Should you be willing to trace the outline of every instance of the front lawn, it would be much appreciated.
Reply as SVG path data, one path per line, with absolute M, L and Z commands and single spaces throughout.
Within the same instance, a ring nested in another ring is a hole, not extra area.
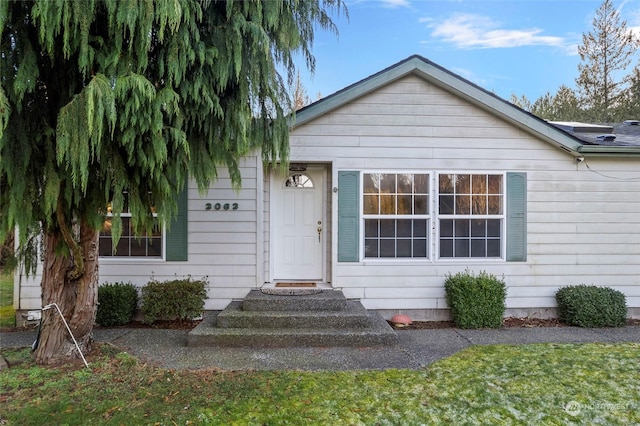
M 419 371 L 401 370 L 346 372 L 257 372 L 175 371 L 155 368 L 139 362 L 129 355 L 107 345 L 101 345 L 102 355 L 89 357 L 90 369 L 76 367 L 45 369 L 33 365 L 26 350 L 3 350 L 4 355 L 14 366 L 0 375 L 0 424 L 30 425 L 53 424 L 138 424 L 177 425 L 198 424 L 279 425 L 284 424 L 347 425 L 480 424 L 621 424 L 640 424 L 640 343 L 623 344 L 554 344 L 475 346 Z
M 0 327 L 15 327 L 15 311 L 13 307 L 13 276 L 8 273 L 0 272 Z

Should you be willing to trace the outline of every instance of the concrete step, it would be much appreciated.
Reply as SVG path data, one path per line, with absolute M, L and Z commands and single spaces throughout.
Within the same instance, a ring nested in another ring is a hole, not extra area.
M 310 328 L 288 329 L 262 328 L 217 328 L 215 317 L 206 318 L 187 335 L 187 346 L 268 347 L 298 347 L 302 346 L 323 347 L 337 347 L 341 346 L 362 347 L 397 344 L 397 336 L 395 332 L 379 314 L 374 312 L 368 312 L 369 326 L 365 328 Z
M 242 309 L 245 311 L 340 311 L 346 309 L 346 299 L 344 295 L 341 291 L 327 290 L 315 294 L 299 295 L 279 295 L 265 294 L 258 289 L 251 290 L 242 303 Z
M 347 301 L 343 310 L 332 310 L 320 311 L 316 310 L 300 311 L 280 311 L 244 310 L 242 301 L 232 302 L 226 309 L 218 314 L 216 326 L 220 328 L 281 328 L 285 329 L 296 328 L 362 328 L 370 326 L 370 320 L 367 312 L 360 302 Z
M 377 312 L 368 312 L 359 301 L 348 301 L 341 291 L 327 290 L 316 294 L 294 295 L 279 295 L 265 294 L 258 290 L 252 290 L 243 301 L 229 303 L 228 307 L 217 315 L 208 316 L 188 334 L 187 341 L 188 346 L 282 347 L 311 346 L 319 347 L 342 346 L 361 347 L 397 344 L 397 334 Z

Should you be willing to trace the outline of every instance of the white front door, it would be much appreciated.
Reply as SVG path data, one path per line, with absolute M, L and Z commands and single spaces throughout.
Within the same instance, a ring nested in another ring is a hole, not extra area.
M 277 171 L 272 174 L 272 201 L 271 205 L 272 219 L 273 279 L 278 280 L 313 281 L 321 281 L 323 277 L 324 254 L 325 240 L 323 198 L 324 191 L 325 169 L 308 167 L 307 170 L 291 172 L 284 174 Z

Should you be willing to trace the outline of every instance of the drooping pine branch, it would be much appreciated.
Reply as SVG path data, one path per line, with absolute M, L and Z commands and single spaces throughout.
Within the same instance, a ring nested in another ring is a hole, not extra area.
M 0 83 L 0 182 L 5 190 L 0 193 L 0 225 L 3 233 L 17 225 L 27 230 L 32 223 L 42 223 L 46 229 L 56 229 L 58 200 L 64 200 L 65 218 L 74 217 L 99 229 L 108 205 L 112 207 L 114 240 L 120 235 L 125 191 L 135 233 L 147 232 L 156 224 L 150 212 L 153 207 L 164 224 L 176 213 L 175 195 L 189 175 L 204 190 L 217 178 L 219 167 L 228 169 L 234 186 L 241 186 L 239 159 L 252 152 L 260 153 L 265 161 L 286 161 L 288 154 L 287 114 L 291 103 L 286 85 L 295 75 L 294 58 L 301 54 L 310 69 L 315 66 L 312 49 L 316 28 L 338 32 L 329 14 L 346 12 L 341 0 L 278 1 L 194 0 L 150 0 L 132 1 L 110 0 L 52 0 L 10 1 L 0 2 Z

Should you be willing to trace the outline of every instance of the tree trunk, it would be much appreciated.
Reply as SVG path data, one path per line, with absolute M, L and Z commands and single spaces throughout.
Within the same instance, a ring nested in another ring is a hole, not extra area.
M 84 273 L 77 279 L 68 279 L 68 274 L 74 267 L 73 258 L 59 255 L 59 245 L 64 243 L 62 234 L 56 232 L 44 234 L 45 258 L 43 263 L 42 292 L 43 306 L 57 303 L 84 356 L 91 351 L 92 331 L 97 311 L 98 257 L 98 242 L 99 232 L 82 223 L 80 223 L 79 245 L 84 259 Z M 52 305 L 51 309 L 43 310 L 39 342 L 35 354 L 36 363 L 42 365 L 58 365 L 81 358 L 71 337 L 56 307 Z

